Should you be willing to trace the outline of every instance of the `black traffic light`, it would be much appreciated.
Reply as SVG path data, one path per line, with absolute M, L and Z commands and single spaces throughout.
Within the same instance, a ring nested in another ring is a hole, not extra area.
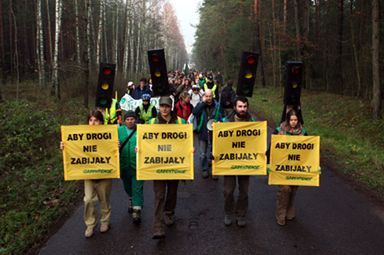
M 298 106 L 302 103 L 300 103 L 301 88 L 302 79 L 303 67 L 303 63 L 299 61 L 287 61 L 286 66 L 286 79 L 284 95 L 284 104 L 287 105 L 294 106 Z
M 240 69 L 238 82 L 237 89 L 237 95 L 251 97 L 253 93 L 253 87 L 255 82 L 258 59 L 259 54 L 250 52 L 243 52 L 242 56 Z
M 170 95 L 170 94 L 167 71 L 165 57 L 164 53 L 164 49 L 158 49 L 154 50 L 149 50 L 148 53 L 148 58 L 150 69 L 152 83 L 152 87 L 153 95 L 156 96 L 165 96 Z
M 107 108 L 109 108 L 111 105 L 113 94 L 113 88 L 115 72 L 115 64 L 100 63 L 99 74 L 99 75 L 96 94 L 96 107 Z

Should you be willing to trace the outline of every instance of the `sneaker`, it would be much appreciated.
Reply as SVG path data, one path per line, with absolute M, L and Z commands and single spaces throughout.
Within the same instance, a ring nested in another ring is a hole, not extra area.
M 172 214 L 165 214 L 164 217 L 164 224 L 168 226 L 172 226 L 174 223 L 174 215 Z
M 224 223 L 226 226 L 230 226 L 232 223 L 232 221 L 231 216 L 226 214 L 224 219 Z
M 209 177 L 208 171 L 207 170 L 203 170 L 202 173 L 202 177 L 205 179 Z
M 142 223 L 141 222 L 141 210 L 139 209 L 133 209 L 132 217 L 133 221 L 133 223 L 138 224 Z
M 217 180 L 219 179 L 218 176 L 212 176 L 212 180 L 218 181 Z
M 101 223 L 100 230 L 101 233 L 104 233 L 108 231 L 109 229 L 109 224 L 107 223 Z
M 245 217 L 241 216 L 242 217 L 237 217 L 237 226 L 241 227 L 245 227 L 246 225 L 246 221 Z
M 84 235 L 85 235 L 86 238 L 89 238 L 93 236 L 94 231 L 94 227 L 87 227 Z
M 165 238 L 165 232 L 161 230 L 162 231 L 155 231 L 153 234 L 152 239 L 161 239 Z

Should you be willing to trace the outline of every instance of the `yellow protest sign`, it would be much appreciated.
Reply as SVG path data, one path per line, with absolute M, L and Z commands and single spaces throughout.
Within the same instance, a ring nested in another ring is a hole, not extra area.
M 137 180 L 193 180 L 194 176 L 193 145 L 193 132 L 191 124 L 146 124 L 142 125 L 138 125 L 137 131 L 138 143 L 137 170 Z
M 118 145 L 118 140 L 117 125 L 78 125 L 76 126 L 61 126 L 61 131 L 62 141 L 64 145 L 63 155 L 64 167 L 64 176 L 65 180 L 105 179 L 114 178 L 120 178 L 119 152 Z
M 269 185 L 286 185 L 309 186 L 319 186 L 320 142 L 320 136 L 296 136 L 276 135 L 272 135 L 271 142 L 271 152 L 270 161 L 271 171 L 269 175 Z
M 213 126 L 213 151 L 214 159 L 212 163 L 212 175 L 266 175 L 266 154 L 265 156 L 267 139 L 267 121 L 261 122 L 236 122 L 214 123 Z

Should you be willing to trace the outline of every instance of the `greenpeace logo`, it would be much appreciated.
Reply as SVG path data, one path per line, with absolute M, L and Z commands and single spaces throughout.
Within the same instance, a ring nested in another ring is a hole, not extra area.
M 188 170 L 176 170 L 170 169 L 172 170 L 166 169 L 160 169 L 156 170 L 156 173 L 161 174 L 183 174 Z
M 88 170 L 83 170 L 84 175 L 85 174 L 90 174 L 101 173 L 105 174 L 103 173 L 111 173 L 112 171 L 112 169 L 87 169 Z
M 292 176 L 288 176 L 287 175 L 286 180 L 298 180 L 305 181 L 309 181 L 314 177 L 300 177 Z
M 255 170 L 260 168 L 260 166 L 248 165 L 233 165 L 232 164 L 231 169 L 255 169 Z

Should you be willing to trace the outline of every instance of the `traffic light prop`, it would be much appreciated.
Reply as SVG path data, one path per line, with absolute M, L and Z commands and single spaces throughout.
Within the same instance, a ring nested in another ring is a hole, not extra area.
M 242 56 L 240 69 L 238 82 L 237 87 L 237 95 L 251 97 L 253 93 L 253 87 L 255 82 L 258 59 L 259 54 L 250 52 L 243 52 Z
M 152 87 L 153 95 L 156 96 L 166 96 L 170 95 L 170 91 L 169 88 L 167 71 L 165 57 L 164 53 L 164 49 L 157 49 L 155 50 L 149 50 L 148 53 L 148 58 L 151 76 L 152 83 Z
M 96 93 L 96 107 L 105 108 L 109 108 L 111 105 L 113 93 L 113 88 L 115 72 L 115 64 L 100 63 L 99 71 L 99 75 Z
M 286 114 L 289 109 L 294 109 L 297 113 L 301 124 L 304 124 L 301 108 L 301 100 L 300 102 L 301 89 L 303 70 L 303 63 L 300 61 L 287 61 L 286 66 L 286 80 L 284 94 L 284 106 L 282 114 L 281 122 L 285 121 L 286 117 Z
M 286 79 L 284 95 L 284 105 L 299 106 L 300 104 L 301 86 L 302 82 L 303 64 L 302 62 L 298 61 L 287 61 L 286 66 Z

